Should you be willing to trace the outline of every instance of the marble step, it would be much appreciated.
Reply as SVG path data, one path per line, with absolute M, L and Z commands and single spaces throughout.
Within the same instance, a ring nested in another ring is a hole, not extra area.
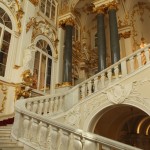
M 3 133 L 9 133 L 10 135 L 11 131 L 12 130 L 0 130 L 0 134 Z
M 0 133 L 0 137 L 10 137 L 10 133 Z
M 11 142 L 13 141 L 9 138 L 1 138 L 0 140 L 0 144 L 2 142 Z
M 7 141 L 4 142 L 0 141 L 0 149 L 1 147 L 10 146 L 17 146 L 17 143 L 15 142 L 9 141 L 11 142 L 5 142 Z
M 23 150 L 23 147 L 21 146 L 3 146 L 5 147 L 0 147 L 0 150 Z

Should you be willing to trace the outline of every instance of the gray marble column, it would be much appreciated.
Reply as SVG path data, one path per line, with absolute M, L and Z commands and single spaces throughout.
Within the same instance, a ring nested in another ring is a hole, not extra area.
M 71 25 L 65 25 L 65 40 L 64 55 L 64 59 L 63 74 L 63 83 L 71 84 L 72 80 L 72 36 L 73 26 Z
M 120 49 L 119 40 L 118 31 L 117 22 L 116 13 L 116 9 L 115 5 L 114 7 L 111 6 L 108 10 L 109 15 L 109 19 L 110 33 L 110 38 L 111 54 L 111 58 L 112 64 L 113 64 L 118 61 L 120 60 Z
M 105 69 L 106 67 L 106 39 L 105 34 L 104 19 L 104 14 L 105 13 L 102 12 L 98 13 L 97 18 L 97 31 L 98 39 L 97 43 L 98 49 L 98 72 L 99 72 Z

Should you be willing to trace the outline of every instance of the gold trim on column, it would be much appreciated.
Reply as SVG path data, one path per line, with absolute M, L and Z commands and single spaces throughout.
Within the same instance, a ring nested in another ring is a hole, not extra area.
M 59 22 L 59 26 L 61 27 L 65 27 L 63 26 L 69 25 L 74 26 L 75 24 L 75 22 L 73 18 L 71 17 L 68 18 L 60 21 Z
M 117 3 L 118 2 L 112 1 L 114 2 L 110 2 L 107 7 L 108 7 L 108 11 L 111 10 L 118 10 Z
M 99 14 L 106 14 L 106 8 L 107 10 L 106 5 L 103 5 L 99 7 L 95 7 L 93 8 L 93 12 Z
M 33 5 L 37 6 L 39 2 L 39 0 L 30 0 L 30 1 Z

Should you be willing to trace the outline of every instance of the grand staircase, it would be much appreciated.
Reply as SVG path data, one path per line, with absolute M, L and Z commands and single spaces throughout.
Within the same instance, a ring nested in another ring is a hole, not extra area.
M 23 146 L 19 146 L 16 141 L 13 141 L 11 137 L 11 130 L 12 126 L 8 125 L 10 126 L 0 126 L 0 150 L 23 150 Z
M 135 90 L 138 85 L 142 89 L 143 84 L 146 87 L 145 83 L 150 83 L 145 81 L 149 81 L 149 76 L 147 76 L 150 72 L 150 53 L 149 49 L 150 45 L 138 50 L 134 53 L 127 57 L 122 59 L 118 62 L 106 69 L 78 85 L 74 87 L 65 93 L 58 94 L 38 97 L 17 101 L 16 106 L 15 119 L 11 134 L 14 139 L 20 142 L 25 146 L 24 150 L 92 150 L 138 150 L 138 148 L 134 147 L 115 141 L 87 132 L 88 130 L 87 125 L 90 124 L 90 116 L 101 110 L 103 108 L 107 106 L 119 104 L 129 104 L 133 105 L 140 104 L 147 111 L 149 111 L 148 105 L 146 103 L 148 102 L 146 98 L 143 100 L 140 96 L 136 95 L 139 88 Z M 143 79 L 144 74 L 146 78 Z M 147 95 L 150 93 L 146 93 Z

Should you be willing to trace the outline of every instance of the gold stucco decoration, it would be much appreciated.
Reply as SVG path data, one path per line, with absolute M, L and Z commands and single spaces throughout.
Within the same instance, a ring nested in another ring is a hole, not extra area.
M 30 1 L 33 5 L 37 6 L 39 2 L 39 0 L 30 0 Z
M 1 83 L 0 84 L 0 113 L 3 113 L 5 109 L 5 103 L 7 99 L 7 87 L 5 86 Z

